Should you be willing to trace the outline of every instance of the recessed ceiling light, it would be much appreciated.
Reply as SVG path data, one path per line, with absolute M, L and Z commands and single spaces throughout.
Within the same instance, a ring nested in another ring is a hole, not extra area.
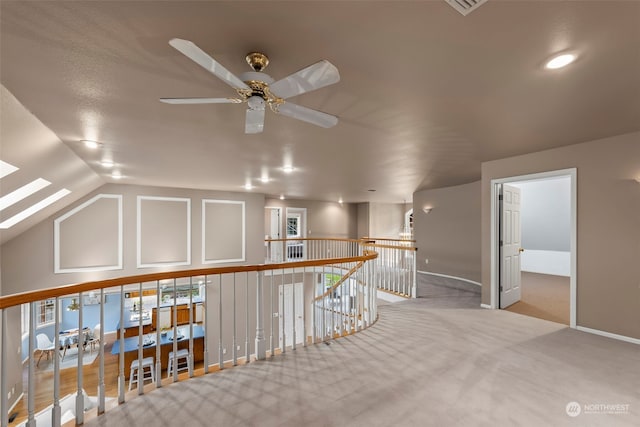
M 0 198 L 0 211 L 24 199 L 38 191 L 46 187 L 52 183 L 42 178 L 39 178 L 31 182 Z
M 261 177 L 260 181 L 263 183 L 267 183 L 269 182 L 269 178 L 265 176 L 266 177 Z
M 114 162 L 110 160 L 104 160 L 100 163 L 103 167 L 107 168 L 111 168 L 114 167 Z
M 91 140 L 81 140 L 82 143 L 88 148 L 93 149 L 97 149 L 100 144 L 98 142 Z
M 280 198 L 280 200 L 285 200 L 285 196 L 283 195 L 281 195 Z
M 0 223 L 0 229 L 7 229 L 18 223 L 41 210 L 54 203 L 58 200 L 62 198 L 71 192 L 65 188 L 61 190 L 35 204 L 10 218 Z
M 561 54 L 556 56 L 551 59 L 546 63 L 545 68 L 550 69 L 558 69 L 566 66 L 575 61 L 577 55 L 573 54 Z
M 343 200 L 341 197 L 338 202 L 339 204 L 343 204 Z
M 247 190 L 249 190 L 253 189 L 253 187 L 250 183 L 246 183 L 248 184 L 245 184 L 244 188 Z
M 115 179 L 119 179 L 123 178 L 122 173 L 118 171 L 114 171 L 111 175 L 111 178 Z
M 285 173 L 289 173 L 293 172 L 294 168 L 291 166 L 285 166 L 282 168 Z
M 10 164 L 0 160 L 0 179 L 18 170 L 19 170 L 19 168 Z

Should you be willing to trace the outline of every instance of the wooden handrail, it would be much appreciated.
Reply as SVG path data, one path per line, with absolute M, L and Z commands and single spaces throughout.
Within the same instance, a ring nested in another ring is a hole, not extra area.
M 359 269 L 361 268 L 365 261 L 360 261 L 352 268 L 345 274 L 333 285 L 323 294 L 315 298 L 314 297 L 314 301 L 320 300 L 328 295 L 333 292 L 336 288 L 342 284 L 352 275 Z
M 289 238 L 269 239 L 265 239 L 265 242 L 291 241 L 320 241 L 318 240 L 327 241 L 337 241 L 346 242 L 361 243 L 361 239 L 356 239 L 334 238 L 321 238 L 318 237 L 314 238 Z
M 417 251 L 417 247 L 412 246 L 394 245 L 390 245 L 371 243 L 365 243 L 367 242 L 361 244 L 366 247 L 381 248 L 398 249 L 402 249 L 412 251 Z M 409 242 L 411 241 L 407 241 L 405 242 Z
M 98 290 L 118 286 L 178 278 L 244 272 L 256 272 L 287 268 L 313 267 L 334 264 L 369 261 L 378 257 L 378 253 L 374 251 L 364 251 L 363 255 L 354 257 L 332 258 L 291 262 L 208 268 L 152 273 L 79 283 L 19 293 L 0 297 L 0 310 L 19 305 L 67 295 Z
M 371 241 L 371 240 L 376 241 L 398 241 L 415 243 L 417 241 L 413 239 L 409 239 L 383 238 L 367 237 L 363 237 L 358 240 Z

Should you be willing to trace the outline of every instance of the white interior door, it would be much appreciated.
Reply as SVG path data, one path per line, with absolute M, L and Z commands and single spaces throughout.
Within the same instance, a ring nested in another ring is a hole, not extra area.
M 293 310 L 294 298 L 293 292 L 294 286 L 290 284 L 280 285 L 279 289 L 280 329 L 279 337 L 280 349 L 283 345 L 283 331 L 284 331 L 287 347 L 292 345 L 293 341 L 294 321 L 295 317 L 295 336 L 296 344 L 301 344 L 304 340 L 304 321 L 303 314 L 304 294 L 303 296 L 304 289 L 302 283 L 295 283 L 295 315 Z
M 500 308 L 505 308 L 517 302 L 521 299 L 521 265 L 520 254 L 522 251 L 521 244 L 521 218 L 520 214 L 521 198 L 520 189 L 506 184 L 502 184 L 501 211 L 500 252 Z
M 269 227 L 268 235 L 272 239 L 281 239 L 281 221 L 280 214 L 281 210 L 278 208 L 270 208 Z M 273 242 L 270 246 L 270 250 L 269 254 L 271 262 L 279 262 L 283 261 L 283 242 Z

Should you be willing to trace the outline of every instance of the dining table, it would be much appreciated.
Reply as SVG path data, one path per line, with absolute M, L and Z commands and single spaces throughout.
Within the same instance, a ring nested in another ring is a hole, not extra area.
M 58 338 L 59 348 L 63 350 L 62 357 L 63 361 L 67 350 L 73 346 L 78 346 L 80 333 L 78 328 L 77 328 L 60 331 Z M 84 339 L 82 340 L 83 346 L 90 339 L 91 335 L 91 329 L 88 327 L 84 327 L 82 331 Z

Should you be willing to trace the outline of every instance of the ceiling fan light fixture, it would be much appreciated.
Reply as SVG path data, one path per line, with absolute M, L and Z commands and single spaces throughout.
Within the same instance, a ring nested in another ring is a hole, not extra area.
M 262 97 L 258 96 L 252 96 L 248 98 L 247 103 L 249 109 L 261 111 L 265 109 L 265 101 Z

